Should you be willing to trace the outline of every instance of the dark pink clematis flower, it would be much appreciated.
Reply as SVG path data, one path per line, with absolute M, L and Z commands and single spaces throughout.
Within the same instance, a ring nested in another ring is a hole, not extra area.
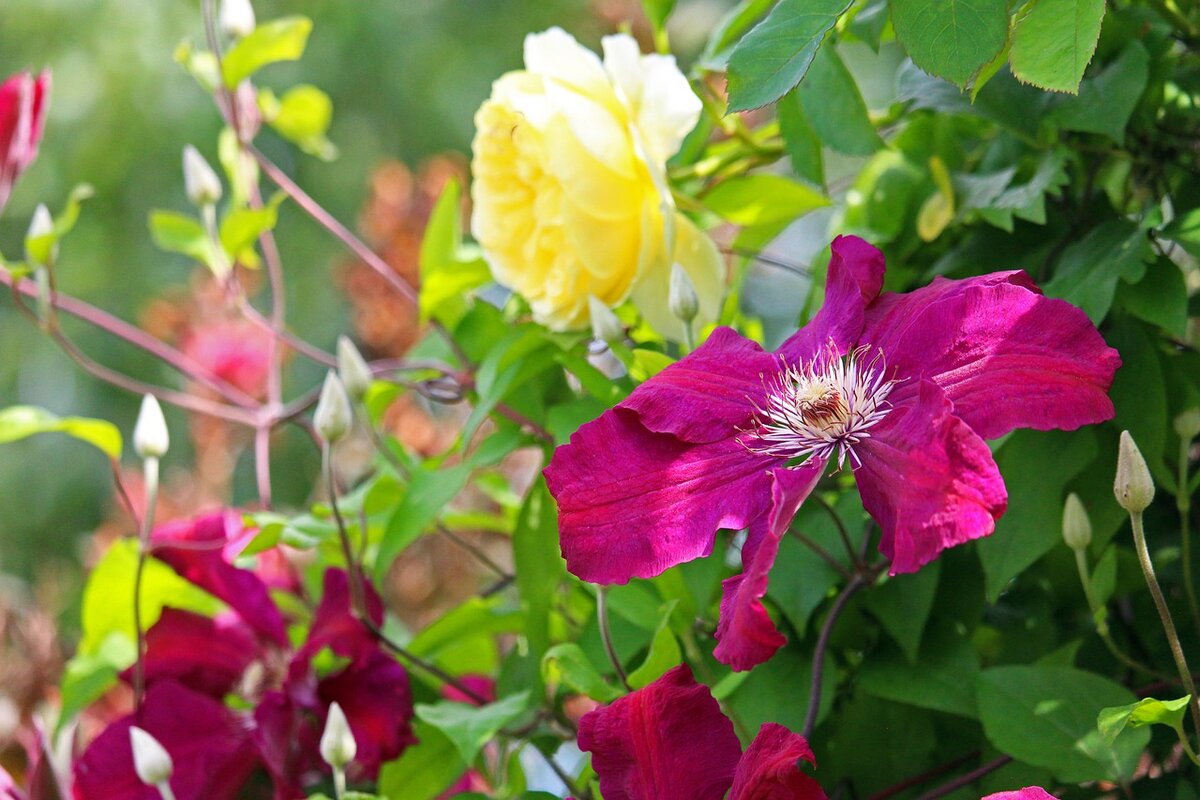
M 0 87 L 0 212 L 6 204 L 13 186 L 20 175 L 35 159 L 43 132 L 51 80 L 49 72 L 45 71 L 35 78 L 26 70 L 10 77 Z
M 248 322 L 228 319 L 203 321 L 187 333 L 180 344 L 183 352 L 207 370 L 210 374 L 227 382 L 253 397 L 262 397 L 265 393 L 269 369 L 270 333 Z
M 1028 787 L 1015 791 L 996 793 L 980 799 L 982 800 L 1057 800 L 1054 796 L 1050 794 L 1040 787 Z
M 914 572 L 947 548 L 991 533 L 1008 500 L 1003 481 L 985 442 L 1019 427 L 1071 429 L 1113 417 L 1107 392 L 1120 360 L 1080 310 L 1063 301 L 1044 297 L 1024 272 L 1012 271 L 963 280 L 936 279 L 930 286 L 905 294 L 882 293 L 884 255 L 859 238 L 842 236 L 833 242 L 824 306 L 814 319 L 771 354 L 728 328 L 718 328 L 701 347 L 640 386 L 618 406 L 580 428 L 554 456 L 544 475 L 559 505 L 561 547 L 571 573 L 595 583 L 623 583 L 711 553 L 717 528 L 751 529 L 743 554 L 744 574 L 725 582 L 718 658 L 740 670 L 767 659 L 784 641 L 760 603 L 781 535 L 830 462 L 853 470 L 866 508 L 882 528 L 881 552 L 891 560 L 891 574 Z
M 579 748 L 592 753 L 592 764 L 606 800 L 722 800 L 728 791 L 728 800 L 824 800 L 826 796 L 814 779 L 800 770 L 799 761 L 815 762 L 806 739 L 774 723 L 765 724 L 744 754 L 732 725 L 706 687 L 697 683 L 687 665 L 678 666 L 647 686 L 585 715 L 579 722 Z

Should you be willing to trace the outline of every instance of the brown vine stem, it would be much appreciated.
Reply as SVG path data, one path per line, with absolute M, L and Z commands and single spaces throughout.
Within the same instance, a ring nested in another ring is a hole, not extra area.
M 958 789 L 968 786 L 977 780 L 1001 768 L 1013 760 L 1011 756 L 1005 755 L 983 765 L 976 769 L 942 785 L 920 796 L 917 800 L 936 800 L 954 792 Z
M 597 610 L 598 624 L 605 649 L 616 674 L 626 689 L 632 691 L 628 678 L 617 652 L 612 637 L 609 622 L 607 596 L 607 589 L 603 586 L 597 586 Z
M 860 573 L 855 575 L 836 598 L 822 626 L 814 652 L 812 666 L 812 676 L 808 706 L 802 732 L 806 739 L 811 737 L 819 711 L 823 674 L 824 660 L 833 628 L 850 599 L 859 591 L 869 585 L 871 579 L 866 575 Z
M 979 757 L 981 751 L 975 750 L 892 785 L 868 797 L 867 800 L 885 800 L 908 789 L 924 784 L 945 773 L 953 770 Z

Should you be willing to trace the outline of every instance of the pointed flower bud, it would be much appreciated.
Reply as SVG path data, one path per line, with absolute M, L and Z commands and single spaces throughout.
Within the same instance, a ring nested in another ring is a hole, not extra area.
M 222 0 L 219 16 L 219 23 L 222 30 L 228 35 L 239 38 L 245 37 L 254 31 L 256 24 L 255 14 L 250 0 Z
M 593 295 L 589 295 L 588 300 L 590 318 L 594 339 L 608 343 L 622 340 L 625 334 L 624 327 L 612 310 L 605 304 Z
M 1194 407 L 1177 415 L 1174 420 L 1174 429 L 1178 436 L 1185 442 L 1190 442 L 1200 434 L 1200 407 Z
M 1149 506 L 1153 499 L 1155 492 L 1153 481 L 1144 458 L 1128 431 L 1123 431 L 1120 436 L 1119 453 L 1114 487 L 1114 491 L 1118 504 L 1130 513 L 1139 513 Z
M 165 419 L 160 405 L 154 396 L 148 394 L 144 396 L 133 434 L 133 444 L 135 452 L 141 459 L 162 458 L 169 449 L 169 435 Z
M 686 324 L 690 324 L 695 318 L 699 310 L 699 302 L 695 287 L 691 279 L 679 263 L 675 263 L 672 267 L 669 286 L 668 301 L 668 307 L 675 316 Z
M 1090 545 L 1092 538 L 1092 527 L 1086 510 L 1077 494 L 1070 493 L 1065 502 L 1063 514 L 1062 529 L 1063 539 L 1072 550 L 1084 550 Z
M 25 239 L 27 255 L 30 261 L 36 264 L 44 264 L 55 259 L 57 252 L 57 242 L 52 239 L 46 240 L 46 237 L 53 237 L 54 231 L 54 219 L 45 204 L 39 204 L 34 211 Z
M 144 784 L 157 787 L 168 782 L 173 772 L 173 763 L 170 756 L 157 739 L 140 727 L 130 726 L 130 736 L 135 770 L 139 778 Z
M 54 222 L 52 216 L 45 204 L 39 204 L 36 208 L 32 216 L 30 225 L 27 234 L 28 238 L 36 238 L 52 234 L 54 230 Z
M 329 444 L 333 444 L 345 436 L 352 424 L 352 411 L 348 395 L 341 381 L 332 369 L 326 376 L 314 416 L 314 425 L 319 435 Z
M 196 148 L 191 145 L 186 145 L 183 152 L 183 168 L 186 192 L 190 202 L 199 207 L 215 204 L 222 197 L 222 185 L 216 173 Z
M 356 402 L 361 402 L 370 388 L 373 378 L 370 367 L 349 337 L 344 335 L 339 337 L 337 345 L 337 369 L 338 375 L 349 397 Z
M 357 753 L 357 744 L 342 708 L 334 701 L 330 706 L 324 731 L 320 740 L 319 749 L 323 760 L 336 770 L 341 770 L 354 760 Z

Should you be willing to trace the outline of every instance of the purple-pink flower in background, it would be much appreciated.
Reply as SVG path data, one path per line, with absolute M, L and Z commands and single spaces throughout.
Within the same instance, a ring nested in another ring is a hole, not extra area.
M 767 660 L 784 641 L 761 604 L 782 534 L 831 461 L 853 470 L 865 507 L 882 528 L 880 551 L 891 560 L 891 574 L 914 572 L 947 548 L 991 533 L 1008 500 L 1004 484 L 985 441 L 1020 427 L 1068 430 L 1113 417 L 1107 392 L 1120 360 L 1079 308 L 1044 296 L 1023 271 L 1001 272 L 963 280 L 936 279 L 931 285 L 905 294 L 881 293 L 884 271 L 883 253 L 859 238 L 844 236 L 833 241 L 824 305 L 816 317 L 772 354 L 728 328 L 717 328 L 701 347 L 638 387 L 625 401 L 579 429 L 553 457 L 544 474 L 559 506 L 561 548 L 571 573 L 601 584 L 623 583 L 711 553 L 717 529 L 750 529 L 742 554 L 744 573 L 725 582 L 716 657 L 739 670 Z
M 816 764 L 806 739 L 775 723 L 764 724 L 744 754 L 731 722 L 723 713 L 707 687 L 696 682 L 688 666 L 680 665 L 647 686 L 588 713 L 579 721 L 579 748 L 590 752 L 604 800 L 722 800 L 728 794 L 728 800 L 825 800 L 826 796 L 817 782 L 798 767 L 801 760 Z
M 1033 786 L 1014 791 L 1002 792 L 989 795 L 980 800 L 1056 800 L 1056 798 L 1041 788 Z
M 45 71 L 35 78 L 31 73 L 25 71 L 9 77 L 0 87 L 0 212 L 6 204 L 14 184 L 22 172 L 26 170 L 36 157 L 43 130 L 50 86 L 50 73 Z

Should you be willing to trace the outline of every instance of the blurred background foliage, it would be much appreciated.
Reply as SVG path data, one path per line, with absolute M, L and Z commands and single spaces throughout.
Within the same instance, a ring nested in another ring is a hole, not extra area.
M 0 221 L 0 252 L 17 256 L 33 209 L 40 201 L 57 211 L 74 184 L 87 181 L 97 188 L 60 257 L 61 289 L 131 321 L 145 323 L 153 301 L 166 293 L 185 294 L 195 266 L 187 258 L 158 251 L 147 232 L 147 216 L 154 208 L 185 208 L 179 151 L 190 141 L 215 164 L 219 117 L 206 96 L 173 60 L 173 51 L 184 39 L 199 43 L 203 36 L 196 0 L 8 0 L 0 5 L 0 74 L 49 67 L 54 81 L 47 131 L 38 160 L 22 179 Z M 364 204 L 373 171 L 389 159 L 414 165 L 437 153 L 469 151 L 474 112 L 499 74 L 520 66 L 523 35 L 559 24 L 593 47 L 619 20 L 637 16 L 637 3 L 606 0 L 426 0 L 417 3 L 386 0 L 259 0 L 255 7 L 262 20 L 294 12 L 313 17 L 315 31 L 303 62 L 273 66 L 261 78 L 269 88 L 311 81 L 333 97 L 335 108 L 330 136 L 341 155 L 330 164 L 304 155 L 266 130 L 259 144 L 337 217 L 353 222 Z M 71 439 L 50 436 L 8 445 L 0 454 L 0 572 L 24 576 L 77 567 L 79 538 L 103 520 L 111 487 L 101 456 Z M 26 402 L 58 412 L 105 418 L 131 430 L 139 398 L 88 378 L 5 302 L 0 309 L 0 406 Z M 290 321 L 313 342 L 327 348 L 348 326 L 346 297 L 329 289 L 331 274 L 348 260 L 338 244 L 288 203 L 282 209 L 279 238 L 288 279 Z M 130 375 L 176 384 L 178 376 L 132 348 L 68 319 L 65 323 L 94 358 Z M 694 54 L 730 0 L 682 2 L 673 24 L 677 51 Z M 311 451 L 285 442 L 276 460 L 298 468 L 277 470 L 277 491 L 285 506 L 303 503 L 315 468 Z M 176 464 L 189 464 L 182 413 L 168 412 L 178 446 Z M 319 379 L 315 367 L 293 360 L 292 388 L 306 388 Z M 253 486 L 248 463 L 239 465 L 235 486 Z

